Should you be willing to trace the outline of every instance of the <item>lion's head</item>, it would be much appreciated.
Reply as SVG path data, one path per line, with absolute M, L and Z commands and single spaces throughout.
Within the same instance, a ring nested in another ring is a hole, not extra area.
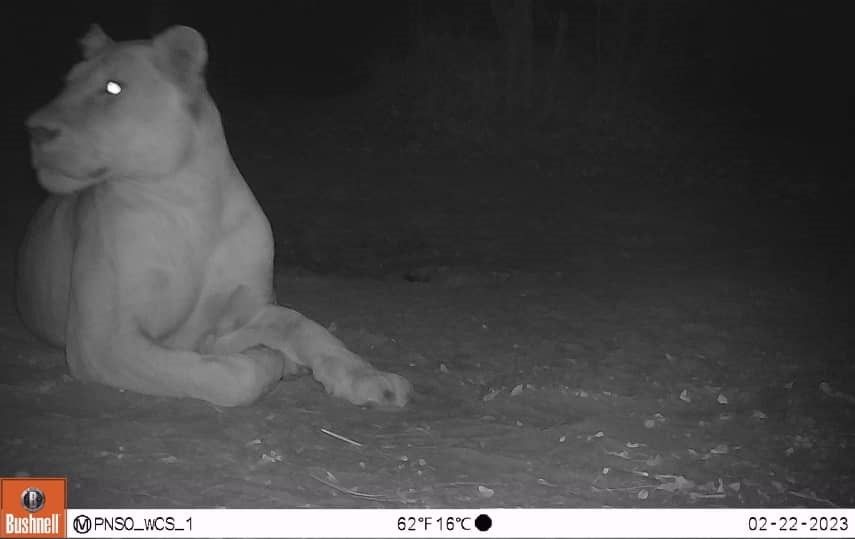
M 50 103 L 33 114 L 27 122 L 31 137 L 32 161 L 41 184 L 49 191 L 56 193 L 70 193 L 94 184 L 116 178 L 124 180 L 148 180 L 167 177 L 182 166 L 194 141 L 198 120 L 207 99 L 203 80 L 203 71 L 207 57 L 205 42 L 199 33 L 187 27 L 170 28 L 149 41 L 114 43 L 97 25 L 81 40 L 84 60 L 73 67 L 67 77 L 64 90 Z

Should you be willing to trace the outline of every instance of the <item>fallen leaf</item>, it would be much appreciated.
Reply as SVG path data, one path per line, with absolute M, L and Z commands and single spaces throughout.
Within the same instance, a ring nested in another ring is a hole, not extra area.
M 710 451 L 711 454 L 720 455 L 729 453 L 729 448 L 727 444 L 718 444 L 717 446 L 713 447 Z
M 693 489 L 696 484 L 692 481 L 687 479 L 683 476 L 663 475 L 656 475 L 655 478 L 660 481 L 664 480 L 667 481 L 655 487 L 659 490 L 663 490 L 669 492 L 684 491 Z
M 499 395 L 500 391 L 501 390 L 492 390 L 483 397 L 482 396 L 482 400 L 486 402 L 486 401 L 490 401 L 494 399 Z
M 478 487 L 478 491 L 480 496 L 486 498 L 490 498 L 494 495 L 495 491 L 494 490 L 484 486 L 479 485 Z
M 646 465 L 650 467 L 657 467 L 662 465 L 663 461 L 663 459 L 661 455 L 658 454 L 653 457 L 648 458 L 645 462 Z

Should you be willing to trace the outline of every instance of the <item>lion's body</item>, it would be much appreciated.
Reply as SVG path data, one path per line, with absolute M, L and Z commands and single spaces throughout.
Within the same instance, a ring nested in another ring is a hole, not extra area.
M 229 184 L 220 189 L 205 189 L 188 182 L 187 193 L 181 193 L 179 182 L 171 181 L 169 186 L 170 196 L 159 198 L 155 207 L 143 192 L 125 192 L 111 183 L 100 184 L 77 193 L 50 196 L 34 217 L 19 257 L 19 302 L 22 318 L 35 333 L 56 346 L 64 346 L 71 276 L 74 269 L 75 245 L 80 245 L 77 287 L 91 286 L 96 292 L 91 294 L 105 314 L 120 312 L 119 298 L 109 299 L 111 292 L 103 284 L 115 283 L 116 292 L 121 292 L 121 302 L 131 306 L 140 328 L 144 333 L 170 346 L 181 348 L 195 348 L 208 331 L 215 326 L 232 292 L 239 286 L 250 288 L 261 304 L 272 302 L 272 277 L 273 241 L 269 225 L 252 194 L 238 175 L 217 180 Z M 72 371 L 81 368 L 70 357 Z M 145 199 L 145 204 L 134 204 L 139 197 Z M 114 318 L 106 315 L 100 325 Z
M 293 311 L 276 305 L 272 286 L 273 240 L 269 222 L 230 156 L 217 110 L 200 81 L 205 58 L 204 43 L 192 29 L 169 30 L 151 42 L 115 43 L 96 31 L 84 39 L 88 59 L 72 70 L 65 92 L 28 120 L 33 136 L 33 162 L 43 186 L 53 193 L 34 216 L 19 255 L 18 306 L 26 325 L 48 342 L 63 347 L 73 376 L 151 394 L 195 397 L 226 405 L 251 402 L 280 378 L 284 369 L 306 365 L 330 392 L 356 403 L 405 404 L 411 386 L 401 377 L 375 370 L 322 328 Z M 119 95 L 97 93 L 113 81 L 122 81 Z

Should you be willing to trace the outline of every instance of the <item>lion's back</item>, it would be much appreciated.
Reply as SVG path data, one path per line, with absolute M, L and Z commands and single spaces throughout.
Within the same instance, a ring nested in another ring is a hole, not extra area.
M 74 244 L 74 224 L 78 195 L 64 196 L 51 196 L 44 202 L 32 219 L 18 255 L 16 289 L 18 310 L 26 326 L 36 335 L 49 343 L 59 347 L 64 345 L 69 293 L 71 266 Z

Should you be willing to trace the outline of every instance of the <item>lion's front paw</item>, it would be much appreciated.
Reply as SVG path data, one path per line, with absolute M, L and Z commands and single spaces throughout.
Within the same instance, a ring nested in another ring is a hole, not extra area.
M 251 361 L 247 366 L 252 374 L 252 378 L 259 389 L 259 395 L 266 393 L 272 389 L 282 378 L 285 374 L 285 369 L 287 362 L 285 356 L 280 352 L 262 345 L 258 345 L 243 351 L 243 355 Z
M 340 396 L 357 405 L 377 405 L 383 407 L 402 407 L 406 405 L 412 392 L 412 385 L 408 380 L 396 374 L 377 370 L 372 368 L 360 369 L 350 373 L 349 378 L 339 385 Z

